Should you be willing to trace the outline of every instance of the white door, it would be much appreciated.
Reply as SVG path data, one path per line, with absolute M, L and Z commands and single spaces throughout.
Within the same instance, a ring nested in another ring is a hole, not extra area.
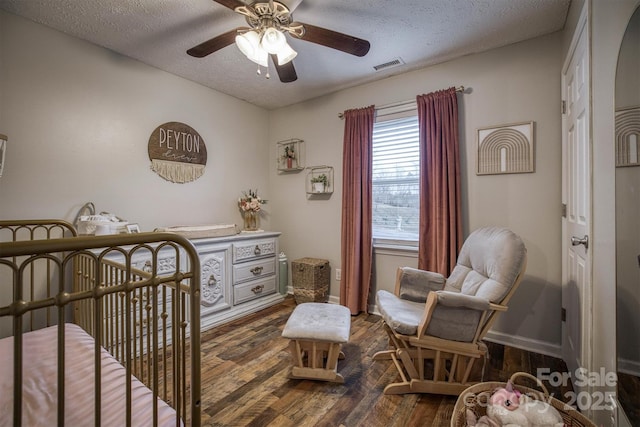
M 590 165 L 591 161 L 590 126 L 590 96 L 588 27 L 584 18 L 580 21 L 562 71 L 563 123 L 563 200 L 566 210 L 563 220 L 563 264 L 562 305 L 564 309 L 563 336 L 562 350 L 564 359 L 572 376 L 579 367 L 591 367 L 591 257 L 589 247 L 591 199 Z

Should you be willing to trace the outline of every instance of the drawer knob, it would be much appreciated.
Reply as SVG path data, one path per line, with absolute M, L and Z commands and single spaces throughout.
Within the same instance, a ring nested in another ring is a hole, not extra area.
M 250 270 L 250 272 L 254 274 L 255 275 L 260 275 L 262 273 L 263 269 L 263 268 L 261 265 Z
M 250 290 L 256 294 L 258 294 L 262 292 L 264 288 L 264 285 L 258 285 L 254 287 Z
M 215 279 L 214 275 L 210 275 L 209 279 L 207 283 L 208 286 L 215 286 L 217 282 L 216 277 Z
M 258 246 L 260 245 L 256 245 L 254 250 L 254 254 L 256 255 L 260 255 L 261 253 L 261 248 Z

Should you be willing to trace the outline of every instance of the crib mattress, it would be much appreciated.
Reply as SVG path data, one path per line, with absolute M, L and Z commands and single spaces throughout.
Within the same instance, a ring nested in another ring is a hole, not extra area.
M 47 426 L 55 424 L 57 412 L 57 325 L 23 335 L 23 397 L 22 424 L 26 426 Z M 65 324 L 66 340 L 65 425 L 71 426 L 94 425 L 94 339 L 76 324 Z M 104 349 L 102 349 L 102 426 L 125 426 L 125 397 L 126 369 Z M 13 422 L 13 336 L 0 340 L 0 359 L 3 365 L 0 371 L 0 426 L 11 426 Z M 136 426 L 152 426 L 153 393 L 143 384 L 134 377 L 132 383 L 132 424 Z M 175 411 L 163 401 L 157 399 L 159 425 L 164 426 L 175 425 Z

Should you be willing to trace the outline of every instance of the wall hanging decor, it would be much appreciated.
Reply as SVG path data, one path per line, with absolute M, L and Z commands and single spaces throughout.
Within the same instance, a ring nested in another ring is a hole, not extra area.
M 167 122 L 157 127 L 152 133 L 149 139 L 148 148 L 149 157 L 151 161 L 151 169 L 166 180 L 176 183 L 184 183 L 194 181 L 203 175 L 207 160 L 207 152 L 205 143 L 201 136 L 192 128 L 186 124 L 178 122 Z
M 640 106 L 616 110 L 615 118 L 616 167 L 640 166 Z
M 300 139 L 296 138 L 277 142 L 277 168 L 279 172 L 298 172 L 304 169 L 304 141 Z
M 534 172 L 534 130 L 533 121 L 481 128 L 477 132 L 477 148 L 476 171 L 477 175 L 524 173 Z
M 317 196 L 320 195 L 329 195 L 333 193 L 334 185 L 334 169 L 332 166 L 322 165 L 314 166 L 307 167 L 308 172 L 305 186 L 307 195 Z

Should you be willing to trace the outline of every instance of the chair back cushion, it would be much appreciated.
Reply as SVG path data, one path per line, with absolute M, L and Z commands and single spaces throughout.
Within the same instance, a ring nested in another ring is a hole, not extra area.
M 457 263 L 446 282 L 444 290 L 482 297 L 494 303 L 500 303 L 514 284 L 526 261 L 526 248 L 521 238 L 510 230 L 498 227 L 487 227 L 478 229 L 471 233 L 464 243 L 458 256 Z

